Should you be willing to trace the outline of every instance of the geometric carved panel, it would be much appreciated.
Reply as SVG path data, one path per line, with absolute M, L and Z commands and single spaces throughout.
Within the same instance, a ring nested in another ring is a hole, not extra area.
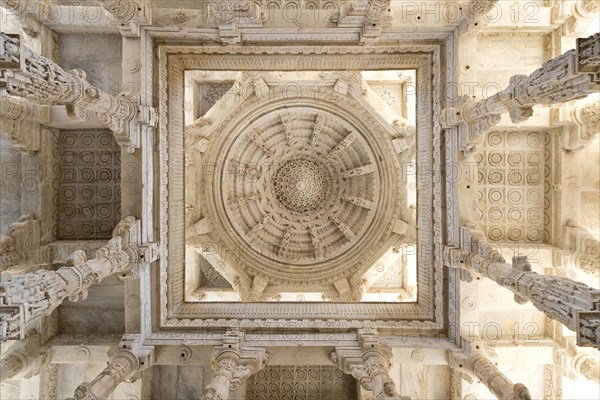
M 116 142 L 111 131 L 90 131 L 84 132 L 62 131 L 60 135 L 60 154 L 59 167 L 60 171 L 59 186 L 58 239 L 110 239 L 114 228 L 121 218 L 120 204 L 121 199 L 120 186 L 120 148 Z
M 544 156 L 545 134 L 537 132 L 502 132 L 496 131 L 488 134 L 484 144 L 476 157 L 478 168 L 478 222 L 491 241 L 513 241 L 544 242 Z
M 350 375 L 345 374 L 334 366 L 269 366 L 249 378 L 246 389 L 246 400 L 292 400 L 296 399 L 311 400 L 349 400 L 356 399 L 356 380 Z

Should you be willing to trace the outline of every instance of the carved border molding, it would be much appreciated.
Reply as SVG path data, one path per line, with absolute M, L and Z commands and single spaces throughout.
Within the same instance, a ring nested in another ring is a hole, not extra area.
M 414 334 L 432 335 L 447 328 L 444 310 L 444 291 L 449 289 L 444 285 L 441 252 L 443 230 L 442 203 L 445 196 L 441 165 L 441 130 L 439 124 L 442 70 L 440 61 L 443 48 L 439 44 L 395 46 L 341 46 L 319 47 L 312 46 L 272 47 L 263 46 L 233 47 L 159 45 L 156 49 L 147 42 L 146 62 L 150 69 L 144 80 L 146 97 L 157 99 L 160 113 L 158 160 L 155 164 L 158 169 L 160 195 L 155 204 L 159 218 L 161 253 L 159 278 L 152 283 L 159 286 L 161 305 L 154 308 L 155 331 L 147 337 L 177 337 L 177 332 L 168 333 L 162 328 L 201 328 L 210 329 L 235 326 L 252 329 L 268 327 L 281 329 L 326 328 L 348 329 L 366 326 L 394 330 L 410 328 Z M 418 275 L 419 295 L 416 303 L 286 303 L 285 308 L 278 303 L 185 303 L 183 295 L 184 218 L 183 189 L 183 145 L 184 141 L 183 106 L 184 72 L 189 69 L 258 71 L 263 70 L 341 70 L 416 69 L 419 92 L 417 110 L 418 163 L 428 164 L 427 171 L 421 171 L 425 182 L 418 194 L 421 207 L 418 218 L 419 231 L 420 249 Z M 145 327 L 151 328 L 150 306 L 146 310 Z M 158 89 L 154 84 L 152 76 L 158 76 Z M 144 282 L 145 290 L 150 291 L 149 282 Z M 159 55 L 157 59 L 151 55 L 150 50 Z M 452 299 L 456 287 L 451 287 Z M 169 32 L 166 37 L 177 36 Z

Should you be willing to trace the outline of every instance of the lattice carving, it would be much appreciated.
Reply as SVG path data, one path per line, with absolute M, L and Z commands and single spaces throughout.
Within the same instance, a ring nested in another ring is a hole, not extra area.
M 80 132 L 62 131 L 60 137 L 60 159 L 58 237 L 62 239 L 110 239 L 112 231 L 121 218 L 121 174 L 120 149 L 110 132 Z
M 26 339 L 17 341 L 3 351 L 3 356 L 0 360 L 0 368 L 2 380 L 22 378 L 27 379 L 40 373 L 47 356 L 46 352 L 47 348 L 40 346 L 40 339 L 39 335 L 32 335 Z
M 333 366 L 270 366 L 258 372 L 247 380 L 246 396 L 247 400 L 286 400 L 298 396 L 304 396 L 308 399 L 315 400 L 348 400 L 356 398 L 356 380 Z
M 287 208 L 291 211 L 302 213 L 308 212 L 318 208 L 329 195 L 331 184 L 331 179 L 326 167 L 310 160 L 301 158 L 299 159 L 291 160 L 283 164 L 277 172 L 273 182 L 275 197 Z
M 478 204 L 479 208 L 478 223 L 491 241 L 517 241 L 540 242 L 544 241 L 544 192 L 545 160 L 544 156 L 545 134 L 538 132 L 503 132 L 495 131 L 488 134 L 485 141 L 476 157 L 478 169 Z

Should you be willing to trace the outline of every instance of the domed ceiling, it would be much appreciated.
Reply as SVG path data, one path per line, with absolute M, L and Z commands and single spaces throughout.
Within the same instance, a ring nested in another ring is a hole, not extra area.
M 270 73 L 259 75 L 243 74 L 228 91 L 222 90 L 218 101 L 186 130 L 186 204 L 199 218 L 191 218 L 186 229 L 186 245 L 202 256 L 199 268 L 204 275 L 212 268 L 236 289 L 242 300 L 266 300 L 263 292 L 326 293 L 323 298 L 357 300 L 365 275 L 392 247 L 398 254 L 406 237 L 398 234 L 398 222 L 411 222 L 414 217 L 408 207 L 407 180 L 402 168 L 414 153 L 410 144 L 405 151 L 398 152 L 398 141 L 413 143 L 412 131 L 401 117 L 388 121 L 396 114 L 369 86 L 360 74 L 311 73 L 289 82 Z M 274 84 L 284 86 L 294 84 L 294 92 L 268 90 Z M 256 93 L 249 102 L 244 96 L 249 88 Z M 332 96 L 340 101 L 322 102 L 322 96 Z

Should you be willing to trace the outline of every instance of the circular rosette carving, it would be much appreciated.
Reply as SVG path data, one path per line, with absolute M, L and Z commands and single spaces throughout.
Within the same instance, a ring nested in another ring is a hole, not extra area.
M 248 108 L 245 114 L 226 121 L 218 129 L 218 138 L 212 139 L 207 152 L 210 164 L 215 166 L 215 172 L 201 177 L 206 199 L 206 215 L 217 225 L 211 234 L 215 240 L 223 241 L 229 252 L 233 248 L 243 261 L 245 268 L 269 277 L 272 282 L 296 282 L 300 279 L 323 278 L 332 279 L 335 274 L 360 262 L 374 264 L 360 259 L 367 254 L 374 254 L 384 241 L 391 239 L 392 218 L 399 213 L 399 162 L 393 151 L 390 135 L 379 126 L 373 132 L 353 114 L 308 100 L 297 106 L 276 101 Z M 234 265 L 238 259 L 234 258 L 227 260 Z
M 323 201 L 327 198 L 330 191 L 331 181 L 331 177 L 325 166 L 306 158 L 297 158 L 299 159 L 289 160 L 279 168 L 273 180 L 273 189 L 277 198 L 286 209 L 300 213 L 306 213 L 322 206 Z

